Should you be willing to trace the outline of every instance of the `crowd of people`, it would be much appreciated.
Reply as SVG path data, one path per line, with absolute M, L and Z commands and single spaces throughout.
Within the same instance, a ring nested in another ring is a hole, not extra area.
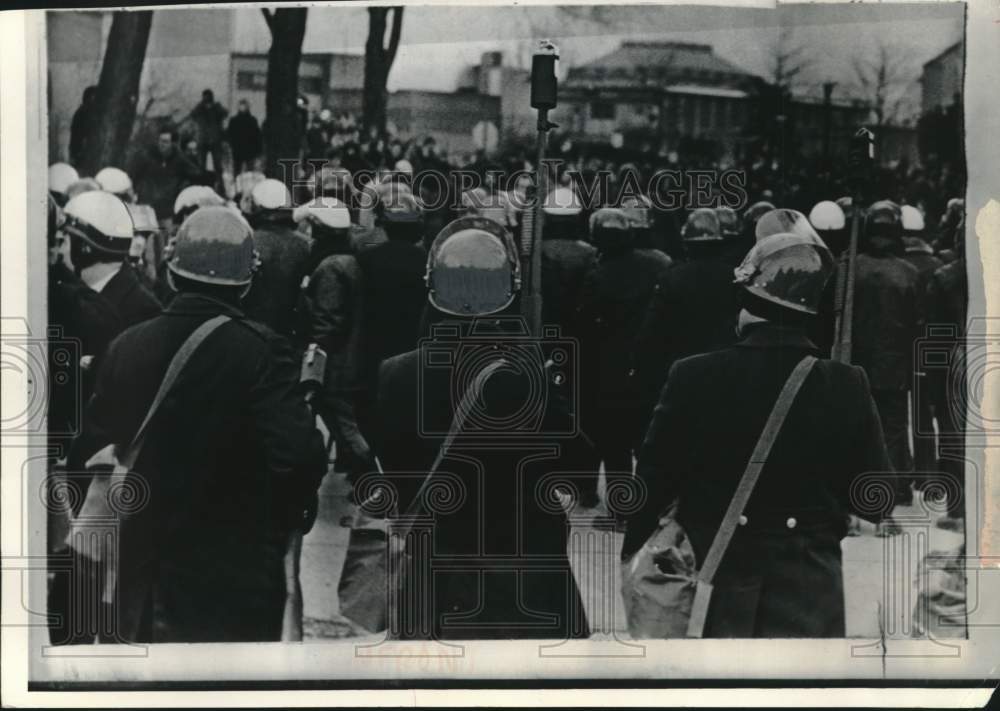
M 424 171 L 453 172 L 431 139 L 407 143 L 374 135 L 363 141 L 351 116 L 321 112 L 307 124 L 306 144 L 325 164 L 304 166 L 292 188 L 252 166 L 261 146 L 244 105 L 222 131 L 225 112 L 207 91 L 195 119 L 210 126 L 194 148 L 204 160 L 228 140 L 238 172 L 228 195 L 183 156 L 170 129 L 128 171 L 109 166 L 91 178 L 60 162 L 49 171 L 50 323 L 80 344 L 82 358 L 71 387 L 52 385 L 49 412 L 54 474 L 78 488 L 67 511 L 53 506 L 48 541 L 52 564 L 49 610 L 63 613 L 51 631 L 53 643 L 279 640 L 287 633 L 289 539 L 311 528 L 328 461 L 354 485 L 355 502 L 383 516 L 433 512 L 433 545 L 409 548 L 403 585 L 415 585 L 415 609 L 387 611 L 389 631 L 399 637 L 587 637 L 590 631 L 566 554 L 569 510 L 603 508 L 624 535 L 623 561 L 636 559 L 669 510 L 684 527 L 696 560 L 704 560 L 781 387 L 804 358 L 815 356 L 716 577 L 706 637 L 833 637 L 845 634 L 840 542 L 863 518 L 878 523 L 890 514 L 852 489 L 865 473 L 885 474 L 904 505 L 922 485 L 913 472 L 947 472 L 958 484 L 946 501 L 951 526 L 961 527 L 963 462 L 940 454 L 962 438 L 951 378 L 922 370 L 913 351 L 927 324 L 951 324 L 958 348 L 967 306 L 963 207 L 956 175 L 936 166 L 878 168 L 859 202 L 841 176 L 755 159 L 742 174 L 746 202 L 659 208 L 655 195 L 625 193 L 624 185 L 647 186 L 658 171 L 695 168 L 668 154 L 636 163 L 563 150 L 542 203 L 540 310 L 549 335 L 527 332 L 521 308 L 533 299 L 521 235 L 531 222 L 529 181 L 498 179 L 534 168 L 524 155 L 473 156 L 463 169 L 484 179 L 477 186 L 419 179 Z M 131 510 L 116 509 L 118 546 L 114 555 L 75 532 L 94 497 L 128 484 L 141 490 Z M 851 231 L 854 220 L 860 225 L 854 271 L 852 366 L 837 359 Z M 423 563 L 436 572 L 430 588 L 414 572 Z M 429 495 L 434 486 L 451 486 L 451 501 Z M 554 499 L 544 484 L 559 474 Z

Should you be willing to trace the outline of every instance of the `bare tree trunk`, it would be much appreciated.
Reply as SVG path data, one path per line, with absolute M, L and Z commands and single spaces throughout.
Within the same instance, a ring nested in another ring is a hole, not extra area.
M 81 166 L 83 174 L 93 175 L 102 168 L 108 166 L 123 167 L 127 148 L 133 130 L 140 80 L 151 27 L 153 11 L 122 11 L 114 13 L 97 88 L 95 112 Z
M 380 134 L 385 132 L 387 120 L 387 79 L 398 49 L 401 31 L 403 7 L 369 7 L 369 31 L 365 51 L 364 83 L 363 90 L 363 129 L 366 136 L 371 129 L 375 128 Z M 387 21 L 389 10 L 393 12 L 392 24 L 388 46 L 384 46 Z
M 299 93 L 299 72 L 308 8 L 283 8 L 272 11 L 261 9 L 271 31 L 272 41 L 268 56 L 268 64 L 264 137 L 266 149 L 266 166 L 265 171 L 268 176 L 289 181 L 293 178 L 290 170 L 283 171 L 278 161 L 299 159 L 302 137 L 302 127 L 297 101 Z

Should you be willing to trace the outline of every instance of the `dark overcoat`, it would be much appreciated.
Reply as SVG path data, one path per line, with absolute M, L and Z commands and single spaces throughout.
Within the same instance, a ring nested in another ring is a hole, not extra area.
M 383 359 L 415 349 L 419 335 L 421 318 L 427 299 L 427 290 L 424 280 L 427 258 L 426 252 L 419 245 L 399 240 L 389 240 L 357 254 L 364 277 L 366 340 L 366 360 L 371 368 L 370 373 L 373 383 L 377 376 L 378 366 Z
M 574 472 L 575 437 L 566 437 L 567 425 L 558 394 L 551 391 L 534 412 L 539 416 L 534 436 L 498 426 L 487 427 L 492 435 L 505 434 L 498 439 L 464 436 L 457 439 L 435 476 L 442 489 L 429 499 L 433 517 L 430 549 L 411 544 L 415 569 L 430 569 L 432 598 L 416 597 L 427 624 L 410 629 L 401 624 L 401 636 L 449 638 L 563 638 L 588 636 L 584 611 L 567 556 L 568 520 L 547 483 L 560 472 Z M 461 395 L 453 389 L 452 374 L 465 366 L 456 358 L 455 369 L 428 366 L 440 362 L 441 342 L 385 360 L 381 368 L 376 415 L 375 449 L 388 479 L 400 483 L 400 507 L 404 512 L 438 452 Z M 486 418 L 509 418 L 531 395 L 529 380 L 508 370 L 500 370 L 487 381 L 481 409 L 472 426 L 481 426 Z M 395 610 L 396 620 L 413 619 L 413 608 Z
M 886 501 L 862 474 L 885 472 L 889 464 L 878 417 L 863 369 L 821 359 L 806 379 L 782 427 L 745 512 L 747 521 L 738 528 L 716 577 L 705 635 L 715 637 L 836 637 L 844 635 L 844 599 L 840 541 L 845 534 L 848 512 L 877 520 Z M 637 476 L 647 487 L 646 504 L 629 520 L 622 556 L 628 559 L 646 541 L 671 501 L 679 502 L 678 519 L 689 535 L 699 566 L 704 559 L 779 392 L 795 365 L 816 348 L 801 332 L 765 324 L 749 328 L 747 336 L 732 347 L 678 361 L 671 370 L 639 456 Z
M 311 502 L 327 464 L 322 438 L 298 388 L 299 367 L 286 340 L 244 317 L 237 308 L 205 296 L 181 292 L 162 315 L 126 330 L 110 344 L 85 413 L 83 429 L 71 450 L 70 469 L 79 471 L 94 452 L 110 443 L 122 447 L 130 443 L 147 412 L 172 357 L 195 328 L 215 315 L 226 314 L 233 318 L 210 335 L 194 353 L 149 426 L 143 448 L 130 477 L 143 505 L 122 523 L 118 588 L 119 632 L 127 640 L 152 642 L 247 641 L 279 640 L 286 589 L 283 556 L 289 531 L 301 522 L 303 509 Z
M 688 261 L 675 263 L 664 273 L 651 298 L 636 339 L 635 389 L 643 394 L 642 417 L 648 419 L 673 363 L 679 359 L 729 346 L 736 341 L 736 325 L 740 306 L 737 289 L 733 284 L 733 267 L 724 254 L 712 256 L 699 256 Z
M 121 319 L 122 327 L 126 328 L 159 315 L 162 310 L 162 305 L 159 300 L 149 288 L 142 282 L 134 267 L 126 261 L 120 269 L 108 282 L 100 292 L 102 296 L 114 305 Z
M 291 225 L 276 219 L 269 221 L 262 221 L 255 225 L 253 242 L 260 255 L 261 265 L 250 290 L 243 303 L 243 309 L 248 317 L 289 338 L 295 338 L 296 310 L 303 278 L 308 275 L 310 264 L 310 240 Z

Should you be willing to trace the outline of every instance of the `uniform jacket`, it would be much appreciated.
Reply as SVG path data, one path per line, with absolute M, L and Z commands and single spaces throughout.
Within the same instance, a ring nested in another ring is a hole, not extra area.
M 162 315 L 126 330 L 109 347 L 68 464 L 78 472 L 91 454 L 107 444 L 128 445 L 146 414 L 173 355 L 198 325 L 222 312 L 234 318 L 209 336 L 188 362 L 150 426 L 134 471 L 142 478 L 145 506 L 126 519 L 120 530 L 119 610 L 124 638 L 139 641 L 170 642 L 278 640 L 286 588 L 282 558 L 287 535 L 314 494 L 327 465 L 322 439 L 298 388 L 298 365 L 286 340 L 261 325 L 248 321 L 237 308 L 204 296 L 182 292 Z
M 310 240 L 291 225 L 276 221 L 256 224 L 253 237 L 254 245 L 260 254 L 261 264 L 249 293 L 242 305 L 247 316 L 264 324 L 284 336 L 292 338 L 295 324 L 295 311 L 303 278 L 308 275 L 310 250 Z
M 366 339 L 366 359 L 373 379 L 377 376 L 378 366 L 385 358 L 412 350 L 416 347 L 424 306 L 427 302 L 427 291 L 424 279 L 427 255 L 419 245 L 397 240 L 391 240 L 358 254 L 358 259 L 364 276 Z
M 736 326 L 739 309 L 738 293 L 733 284 L 733 268 L 723 255 L 715 258 L 704 257 L 674 264 L 664 273 L 651 298 L 636 340 L 636 389 L 645 396 L 645 411 L 651 411 L 672 364 L 678 359 L 731 345 L 736 339 Z
M 58 329 L 58 334 L 50 338 L 49 351 L 49 398 L 47 416 L 47 430 L 53 443 L 68 444 L 72 435 L 76 434 L 80 425 L 82 406 L 90 396 L 93 386 L 93 375 L 108 345 L 123 328 L 120 316 L 115 306 L 102 295 L 89 287 L 61 262 L 50 267 L 48 289 L 48 314 L 50 327 Z M 67 345 L 68 360 L 64 360 L 60 346 Z
M 433 498 L 442 504 L 434 514 L 432 556 L 421 555 L 419 546 L 412 547 L 416 566 L 431 566 L 434 572 L 432 628 L 434 636 L 449 638 L 562 638 L 588 635 L 585 617 L 566 554 L 568 527 L 566 517 L 555 500 L 543 498 L 542 477 L 573 470 L 574 437 L 531 438 L 507 431 L 502 441 L 471 447 L 467 435 L 458 439 L 441 466 L 437 481 L 450 495 Z M 452 369 L 424 365 L 441 360 L 430 357 L 433 351 L 455 351 L 459 343 L 437 343 L 387 359 L 380 369 L 374 447 L 389 480 L 399 484 L 401 510 L 405 510 L 434 460 L 462 394 L 452 392 Z M 487 383 L 483 399 L 493 417 L 508 417 L 528 395 L 529 382 L 510 371 L 499 371 Z M 557 395 L 551 392 L 542 410 L 535 410 L 539 431 L 567 432 Z M 455 568 L 456 556 L 465 556 L 463 565 Z M 513 562 L 521 571 L 520 577 L 511 567 Z M 426 636 L 417 631 L 402 636 Z
M 901 258 L 887 254 L 873 254 L 863 253 L 857 255 L 856 266 L 853 336 L 853 362 L 865 369 L 873 390 L 908 390 L 912 388 L 914 342 L 922 335 L 923 321 L 919 289 L 920 279 L 917 269 Z
M 134 268 L 126 261 L 120 269 L 108 282 L 100 292 L 102 296 L 114 305 L 122 321 L 122 327 L 126 328 L 159 315 L 162 310 L 162 305 L 152 291 L 145 286 Z
M 583 364 L 581 384 L 591 387 L 601 399 L 608 397 L 619 399 L 626 395 L 634 383 L 630 374 L 635 364 L 636 340 L 654 289 L 671 263 L 670 258 L 658 250 L 646 249 L 601 255 L 585 278 L 578 312 Z
M 352 254 L 331 254 L 323 259 L 310 276 L 305 292 L 309 313 L 309 341 L 317 344 L 327 352 L 327 365 L 325 387 L 332 392 L 340 393 L 359 390 L 363 387 L 363 351 L 364 295 L 362 274 L 356 257 Z
M 844 617 L 840 549 L 848 511 L 874 520 L 881 513 L 873 509 L 858 509 L 853 503 L 867 500 L 864 488 L 851 492 L 857 478 L 867 472 L 887 472 L 888 460 L 878 417 L 863 369 L 821 359 L 807 377 L 785 421 L 745 512 L 747 524 L 739 527 L 717 575 L 708 624 L 709 636 L 844 636 Z M 780 391 L 796 363 L 816 347 L 799 331 L 764 324 L 751 327 L 744 338 L 732 347 L 678 361 L 671 370 L 640 453 L 636 476 L 647 486 L 646 505 L 629 520 L 622 556 L 627 559 L 647 540 L 671 500 L 679 501 L 678 519 L 689 535 L 700 566 Z
M 584 278 L 596 259 L 596 251 L 593 246 L 580 240 L 557 238 L 543 240 L 541 244 L 542 254 L 542 306 L 544 324 L 560 325 L 565 332 L 572 329 L 580 299 Z

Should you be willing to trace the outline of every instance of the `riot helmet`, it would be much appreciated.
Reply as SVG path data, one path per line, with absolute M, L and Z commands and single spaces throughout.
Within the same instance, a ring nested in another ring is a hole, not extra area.
M 198 283 L 219 286 L 248 286 L 261 262 L 253 242 L 253 230 L 247 221 L 234 210 L 220 206 L 211 206 L 197 209 L 183 222 L 178 230 L 168 263 L 170 273 Z
M 434 240 L 429 251 L 425 279 L 429 292 L 429 302 L 440 312 L 456 316 L 470 317 L 496 314 L 511 305 L 520 290 L 520 266 L 512 236 L 506 228 L 491 219 L 467 216 L 455 220 L 444 227 Z
M 825 286 L 834 269 L 833 256 L 822 241 L 814 235 L 798 231 L 772 234 L 765 236 L 757 242 L 734 272 L 734 283 L 740 286 L 751 299 L 752 304 L 756 299 L 759 307 L 751 311 L 766 311 L 772 308 L 795 314 L 814 315 L 818 313 L 821 297 Z M 768 313 L 756 313 L 767 317 Z

